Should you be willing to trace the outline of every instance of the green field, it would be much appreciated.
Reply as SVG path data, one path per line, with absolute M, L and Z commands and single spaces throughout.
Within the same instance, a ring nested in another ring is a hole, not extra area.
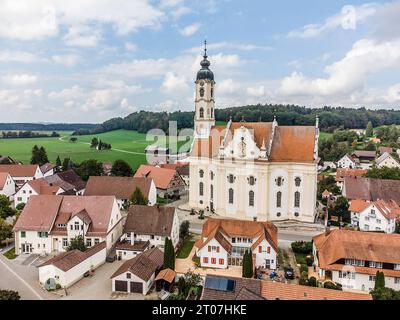
M 45 147 L 50 161 L 54 163 L 58 155 L 62 159 L 67 157 L 71 158 L 73 162 L 78 163 L 88 159 L 95 159 L 104 162 L 112 162 L 118 159 L 124 160 L 130 164 L 134 170 L 141 164 L 146 162 L 144 150 L 148 145 L 156 143 L 161 146 L 165 146 L 168 139 L 164 137 L 159 139 L 153 136 L 149 136 L 146 140 L 146 134 L 142 134 L 135 131 L 121 130 L 117 130 L 109 132 L 95 135 L 76 136 L 77 142 L 70 142 L 71 132 L 64 132 L 60 131 L 61 138 L 43 138 L 11 139 L 0 139 L 0 155 L 7 155 L 16 160 L 26 163 L 30 162 L 32 147 L 36 145 Z M 93 137 L 96 137 L 104 142 L 112 145 L 112 150 L 102 150 L 100 151 L 90 148 L 90 143 Z M 190 144 L 183 139 L 179 138 L 177 145 L 179 149 L 183 146 L 189 150 Z M 169 147 L 175 152 L 176 148 L 174 147 L 177 137 L 168 140 Z
M 333 135 L 332 133 L 322 132 L 320 132 L 319 139 L 319 141 L 326 140 L 332 137 Z

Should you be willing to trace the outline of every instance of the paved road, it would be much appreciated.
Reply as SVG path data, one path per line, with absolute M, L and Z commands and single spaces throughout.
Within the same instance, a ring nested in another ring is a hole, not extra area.
M 15 265 L 7 260 L 1 253 L 0 255 L 0 289 L 14 290 L 19 292 L 19 294 L 23 300 L 41 300 L 43 299 L 36 289 L 35 289 L 15 271 Z

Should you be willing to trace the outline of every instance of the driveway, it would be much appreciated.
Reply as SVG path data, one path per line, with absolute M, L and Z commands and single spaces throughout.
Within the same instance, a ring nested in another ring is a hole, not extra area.
M 117 300 L 135 300 L 156 299 L 158 295 L 152 294 L 144 296 L 140 294 L 112 293 L 111 288 L 111 280 L 110 278 L 115 271 L 125 262 L 123 261 L 116 261 L 112 263 L 107 262 L 95 270 L 93 276 L 82 279 L 69 288 L 67 290 L 67 296 L 60 297 L 63 300 L 110 300 L 108 299 Z M 64 294 L 64 291 L 60 291 L 60 294 Z

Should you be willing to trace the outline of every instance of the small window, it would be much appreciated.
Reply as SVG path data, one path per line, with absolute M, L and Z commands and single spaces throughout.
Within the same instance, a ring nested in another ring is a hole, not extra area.
M 276 180 L 276 185 L 278 186 L 282 186 L 283 184 L 283 178 L 282 177 L 278 177 Z
M 86 245 L 87 247 L 91 247 L 92 246 L 92 242 L 90 238 L 87 238 L 86 241 Z
M 200 118 L 204 118 L 204 109 L 202 108 L 201 107 L 199 112 L 200 114 Z
M 255 192 L 251 191 L 249 193 L 249 205 L 250 207 L 254 207 L 254 193 Z
M 276 203 L 276 205 L 279 209 L 282 205 L 282 192 L 280 191 L 277 192 Z
M 219 263 L 220 265 L 224 265 L 224 259 L 219 259 Z
M 99 238 L 95 238 L 94 241 L 95 245 L 99 244 L 100 243 L 100 239 Z
M 301 178 L 300 177 L 296 177 L 295 180 L 295 185 L 296 187 L 300 187 L 301 182 Z
M 203 178 L 204 176 L 204 171 L 202 170 L 200 170 L 199 173 L 200 178 Z
M 235 178 L 234 177 L 231 173 L 228 177 L 229 184 L 230 183 L 234 183 Z
M 63 240 L 63 247 L 68 247 L 68 239 L 67 238 L 63 238 L 62 242 Z
M 279 211 L 277 214 L 277 217 L 280 217 L 281 215 L 281 213 Z
M 204 184 L 205 183 L 201 182 L 199 184 L 199 195 L 202 196 L 204 195 Z
M 250 176 L 248 179 L 249 184 L 252 186 L 256 185 L 255 184 L 255 177 L 254 176 Z
M 296 212 L 294 213 L 295 217 L 299 217 L 299 212 Z
M 230 187 L 228 194 L 229 192 L 229 204 L 233 204 L 234 190 L 231 188 Z
M 126 276 L 127 279 L 131 279 L 131 274 L 129 273 L 127 273 Z
M 294 206 L 297 208 L 301 207 L 300 206 L 300 192 L 296 191 L 294 195 Z
M 155 236 L 153 235 L 151 235 L 150 238 L 152 240 L 154 240 Z
M 208 257 L 203 257 L 203 263 L 207 264 L 208 262 Z
M 26 236 L 26 231 L 21 231 L 21 238 L 25 238 Z
M 210 171 L 210 179 L 213 180 L 214 179 L 214 175 L 215 175 L 213 171 Z

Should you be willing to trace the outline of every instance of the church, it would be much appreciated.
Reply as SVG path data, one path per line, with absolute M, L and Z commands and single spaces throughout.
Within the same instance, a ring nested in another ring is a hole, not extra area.
M 318 139 L 319 135 L 318 118 L 315 126 L 279 126 L 277 119 L 270 122 L 237 122 L 230 121 L 225 125 L 215 125 L 215 86 L 214 75 L 210 68 L 210 62 L 205 47 L 201 68 L 197 73 L 195 103 L 194 137 L 189 158 L 190 174 L 189 207 L 198 210 L 210 211 L 222 217 L 260 221 L 274 221 L 295 220 L 303 222 L 314 222 L 316 210 Z

